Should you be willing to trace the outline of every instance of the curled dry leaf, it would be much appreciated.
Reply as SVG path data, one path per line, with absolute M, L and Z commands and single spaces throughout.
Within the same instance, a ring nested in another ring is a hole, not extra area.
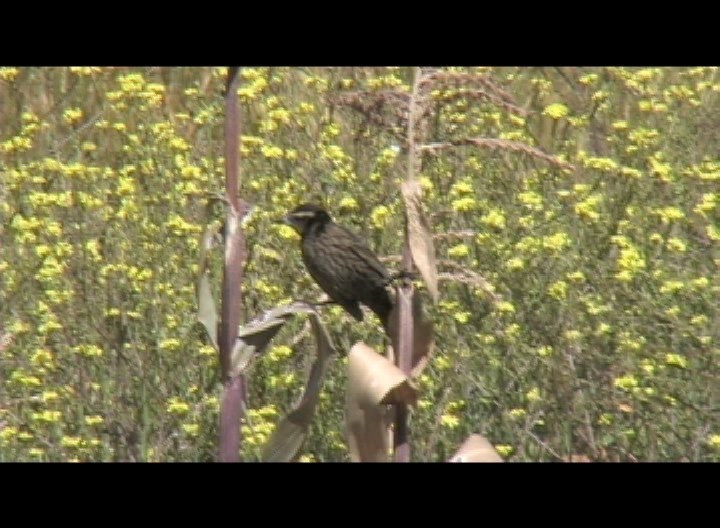
M 351 460 L 357 462 L 381 462 L 388 461 L 388 423 L 384 405 L 398 403 L 413 404 L 417 401 L 418 391 L 409 378 L 396 366 L 362 342 L 354 344 L 348 355 L 348 387 L 346 395 L 346 426 Z
M 473 434 L 468 437 L 458 450 L 453 457 L 449 459 L 449 462 L 504 462 L 501 456 L 497 453 L 492 445 L 484 436 L 477 434 Z
M 317 345 L 317 355 L 312 365 L 305 389 L 299 401 L 288 415 L 280 421 L 263 449 L 262 461 L 269 462 L 289 462 L 296 458 L 305 439 L 317 405 L 324 378 L 330 362 L 336 350 L 329 335 L 316 312 L 309 312 L 310 320 Z
M 437 268 L 432 233 L 430 226 L 422 210 L 421 198 L 422 190 L 417 179 L 402 181 L 401 188 L 406 208 L 408 237 L 413 260 L 424 280 L 432 299 L 436 302 L 439 296 L 437 281 Z
M 214 237 L 217 231 L 217 226 L 209 225 L 205 230 L 201 238 L 200 246 L 199 263 L 198 280 L 196 288 L 198 307 L 197 317 L 199 322 L 204 326 L 213 345 L 217 350 L 218 346 L 217 336 L 218 328 L 218 316 L 214 299 L 212 295 L 207 267 L 207 259 L 209 251 L 212 249 Z
M 198 303 L 198 310 L 197 317 L 200 323 L 203 324 L 214 347 L 218 349 L 217 333 L 218 325 L 218 316 L 215 305 L 210 286 L 208 274 L 205 270 L 200 276 L 197 289 Z
M 301 313 L 316 314 L 315 310 L 311 305 L 301 302 L 291 304 L 278 307 L 266 312 L 258 318 L 238 329 L 238 336 L 231 354 L 231 376 L 235 376 L 243 372 L 247 367 L 252 357 L 264 351 L 268 344 L 290 317 Z

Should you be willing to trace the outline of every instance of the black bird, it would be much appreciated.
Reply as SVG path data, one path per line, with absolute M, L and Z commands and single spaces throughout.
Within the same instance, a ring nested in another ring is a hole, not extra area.
M 302 204 L 285 216 L 284 221 L 295 228 L 302 238 L 301 243 L 302 258 L 310 274 L 325 293 L 336 303 L 340 305 L 358 321 L 363 321 L 363 314 L 358 303 L 366 305 L 378 316 L 385 329 L 394 303 L 385 287 L 391 280 L 386 270 L 362 238 L 343 227 L 333 222 L 329 214 L 322 208 L 313 204 Z

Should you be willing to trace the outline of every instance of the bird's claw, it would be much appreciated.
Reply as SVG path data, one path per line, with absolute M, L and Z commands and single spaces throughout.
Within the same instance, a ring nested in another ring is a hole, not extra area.
M 404 280 L 402 279 L 414 280 L 417 278 L 417 274 L 414 272 L 409 272 L 404 270 L 396 273 L 390 276 L 386 281 L 384 285 L 386 286 L 390 285 L 397 280 Z

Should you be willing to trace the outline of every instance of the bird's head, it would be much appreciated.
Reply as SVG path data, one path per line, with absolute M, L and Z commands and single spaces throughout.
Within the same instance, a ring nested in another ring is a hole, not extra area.
M 306 234 L 312 226 L 321 225 L 330 222 L 331 218 L 325 210 L 319 206 L 312 204 L 302 204 L 289 213 L 283 218 L 284 222 L 292 226 L 302 237 Z

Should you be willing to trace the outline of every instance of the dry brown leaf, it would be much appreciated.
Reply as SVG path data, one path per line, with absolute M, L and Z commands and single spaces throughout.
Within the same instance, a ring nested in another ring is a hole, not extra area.
M 414 330 L 415 332 L 413 343 L 413 358 L 412 369 L 410 373 L 412 379 L 418 379 L 432 357 L 434 350 L 434 341 L 433 322 L 425 320 L 416 323 Z
M 348 447 L 350 452 L 350 461 L 355 462 L 389 462 L 390 429 L 387 413 L 381 407 L 372 407 L 365 409 L 346 409 Z
M 313 418 L 329 363 L 335 353 L 335 349 L 329 334 L 316 313 L 309 312 L 310 319 L 317 345 L 317 356 L 312 365 L 306 386 L 302 396 L 291 412 L 279 422 L 263 449 L 262 462 L 289 462 L 296 458 L 305 439 L 310 424 Z
M 633 407 L 631 405 L 623 403 L 619 403 L 617 407 L 621 412 L 628 413 L 633 413 L 634 411 Z
M 316 314 L 315 310 L 312 306 L 302 302 L 297 302 L 290 305 L 284 305 L 273 309 L 264 313 L 259 317 L 238 329 L 238 336 L 231 354 L 231 375 L 234 376 L 244 372 L 252 357 L 262 352 L 277 333 L 290 317 L 301 313 Z
M 409 243 L 414 263 L 420 272 L 424 280 L 433 301 L 437 302 L 439 295 L 437 283 L 437 268 L 432 233 L 429 223 L 423 212 L 421 202 L 422 190 L 418 179 L 402 181 L 401 188 L 406 208 L 408 235 Z
M 307 432 L 306 427 L 293 421 L 289 414 L 288 416 L 280 421 L 264 446 L 261 457 L 261 462 L 290 462 L 295 461 L 305 440 Z
M 198 282 L 197 290 L 198 308 L 197 319 L 205 328 L 213 346 L 218 349 L 217 333 L 218 327 L 218 316 L 211 290 L 208 273 L 203 271 Z
M 501 456 L 497 453 L 492 445 L 484 436 L 477 434 L 471 434 L 461 446 L 452 458 L 449 459 L 449 462 L 504 462 Z
M 567 457 L 563 457 L 563 461 L 565 462 L 572 463 L 591 463 L 592 461 L 587 455 L 579 454 L 575 454 Z
M 216 349 L 218 348 L 217 333 L 219 320 L 209 281 L 209 274 L 207 270 L 207 259 L 209 251 L 212 249 L 214 236 L 217 231 L 217 226 L 209 225 L 205 230 L 201 238 L 200 244 L 198 280 L 196 288 L 196 293 L 198 306 L 197 319 L 204 326 L 213 345 Z
M 417 400 L 418 393 L 411 381 L 402 371 L 384 357 L 378 354 L 364 343 L 358 342 L 353 346 L 348 355 L 348 387 L 346 395 L 346 424 L 351 460 L 355 462 L 388 462 L 388 427 L 387 414 L 382 406 L 392 403 L 414 404 Z

